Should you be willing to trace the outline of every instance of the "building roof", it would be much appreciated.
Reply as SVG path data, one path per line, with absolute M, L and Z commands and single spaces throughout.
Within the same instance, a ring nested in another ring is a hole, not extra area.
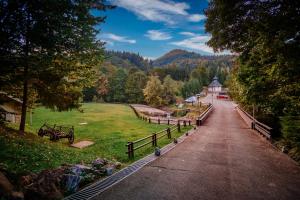
M 222 87 L 222 84 L 219 83 L 217 76 L 216 75 L 213 79 L 213 80 L 209 85 L 208 87 Z
M 5 102 L 13 102 L 17 104 L 22 105 L 23 101 L 18 98 L 14 98 L 13 96 L 7 94 L 6 92 L 0 91 L 0 100 L 4 101 Z
M 188 98 L 184 101 L 190 103 L 198 101 L 196 100 L 198 99 L 194 96 Z

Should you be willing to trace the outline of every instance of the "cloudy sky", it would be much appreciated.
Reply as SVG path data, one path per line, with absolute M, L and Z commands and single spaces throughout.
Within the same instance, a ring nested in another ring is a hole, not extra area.
M 102 40 L 106 42 L 106 48 L 113 50 L 128 51 L 138 53 L 145 57 L 154 59 L 173 49 L 178 48 L 196 52 L 203 54 L 213 54 L 213 50 L 205 44 L 211 36 L 205 32 L 204 25 L 206 18 L 203 12 L 208 5 L 208 0 L 106 0 L 112 4 L 117 5 L 117 9 L 109 10 L 104 13 L 107 17 L 105 24 L 100 24 L 101 32 L 98 37 Z M 103 15 L 103 13 L 92 12 L 96 15 Z

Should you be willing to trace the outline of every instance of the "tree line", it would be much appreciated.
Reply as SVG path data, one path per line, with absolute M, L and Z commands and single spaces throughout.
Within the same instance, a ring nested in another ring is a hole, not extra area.
M 101 65 L 98 75 L 97 81 L 95 81 L 93 86 L 83 90 L 83 101 L 88 102 L 92 101 L 96 102 L 147 103 L 151 105 L 158 106 L 175 103 L 177 99 L 190 97 L 201 92 L 204 86 L 207 86 L 214 76 L 217 75 L 221 83 L 225 83 L 230 69 L 218 67 L 220 68 L 212 67 L 208 68 L 200 65 L 192 70 L 189 66 L 180 67 L 180 66 L 173 65 L 161 68 L 155 68 L 147 72 L 134 68 L 129 68 L 117 67 L 109 63 L 105 64 Z

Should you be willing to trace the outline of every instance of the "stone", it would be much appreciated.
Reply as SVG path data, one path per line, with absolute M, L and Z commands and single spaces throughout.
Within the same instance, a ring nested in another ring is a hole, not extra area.
M 3 193 L 3 195 L 8 196 L 10 196 L 12 193 L 14 188 L 10 181 L 7 178 L 1 171 L 0 174 L 0 196 L 2 191 Z
M 24 191 L 25 199 L 29 199 L 33 200 L 42 199 L 48 200 L 49 199 L 62 199 L 63 197 L 63 193 L 62 184 L 63 176 L 65 172 L 66 168 L 61 167 L 56 169 L 50 170 L 44 170 L 38 174 L 36 178 L 33 179 L 32 184 L 29 185 L 24 188 Z
M 79 186 L 79 184 L 82 179 L 79 175 L 65 174 L 64 177 L 66 182 L 65 186 L 68 193 L 73 193 L 77 191 Z
M 176 138 L 173 139 L 174 144 L 177 144 L 178 142 Z
M 161 152 L 161 151 L 157 146 L 155 149 L 155 154 L 156 156 L 160 156 Z
M 114 167 L 112 166 L 108 167 L 106 169 L 106 175 L 108 176 L 112 175 L 114 171 Z
M 108 164 L 108 161 L 106 159 L 98 158 L 92 162 L 92 164 L 93 168 L 100 169 L 107 164 Z
M 115 165 L 116 170 L 117 169 L 121 169 L 122 165 L 120 162 L 116 162 Z

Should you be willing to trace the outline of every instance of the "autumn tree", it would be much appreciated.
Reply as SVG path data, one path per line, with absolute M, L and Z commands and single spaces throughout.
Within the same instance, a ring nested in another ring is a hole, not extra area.
M 163 100 L 162 96 L 163 92 L 163 87 L 161 83 L 161 82 L 157 76 L 150 76 L 149 80 L 148 81 L 144 90 L 143 91 L 145 99 L 145 100 L 149 105 L 156 106 L 160 106 L 163 104 Z
M 59 110 L 66 110 L 80 106 L 79 100 L 82 95 L 82 88 L 91 84 L 92 82 L 90 78 L 94 73 L 94 67 L 98 65 L 102 60 L 103 56 L 102 43 L 95 39 L 98 31 L 95 27 L 104 21 L 104 17 L 98 17 L 91 14 L 91 8 L 102 11 L 112 7 L 98 0 L 81 0 L 77 1 L 67 0 L 62 1 L 40 0 L 31 1 L 27 0 L 2 0 L 0 3 L 0 72 L 0 90 L 4 90 L 9 91 L 13 87 L 22 87 L 22 98 L 23 102 L 20 128 L 20 132 L 24 133 L 27 108 L 28 104 L 28 92 L 32 87 L 37 91 L 40 102 L 47 107 Z
M 164 78 L 163 83 L 163 91 L 162 95 L 164 103 L 166 104 L 170 104 L 175 102 L 176 98 L 176 94 L 178 89 L 177 86 L 176 81 L 173 80 L 170 75 L 168 75 Z

